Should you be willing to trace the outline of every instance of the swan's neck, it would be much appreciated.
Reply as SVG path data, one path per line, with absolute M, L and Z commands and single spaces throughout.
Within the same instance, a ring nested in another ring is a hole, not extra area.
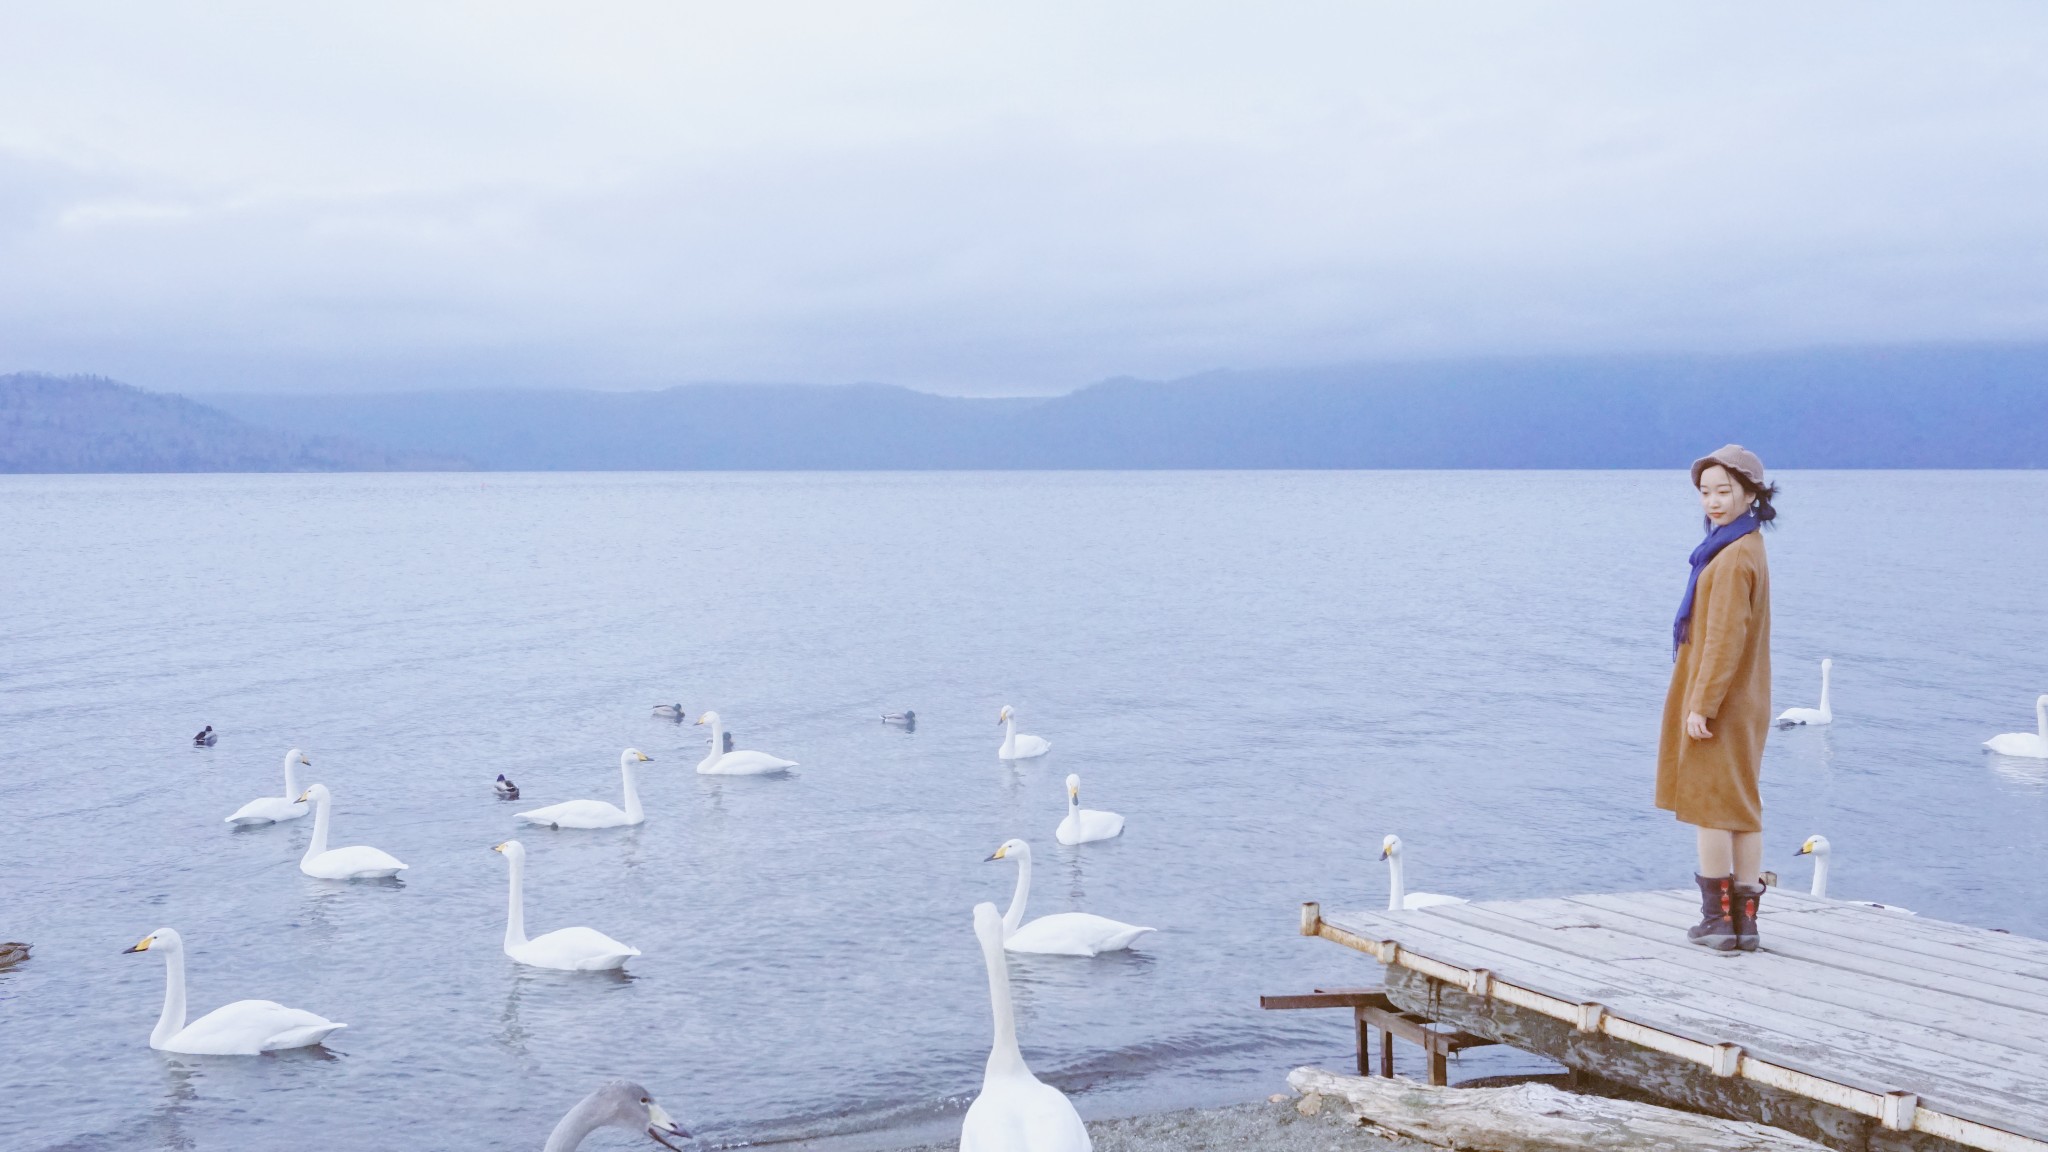
M 624 810 L 629 821 L 637 823 L 643 819 L 643 810 L 637 791 L 635 769 L 633 762 L 622 762 L 622 768 L 624 799 Z
M 2037 731 L 2039 738 L 2048 743 L 2048 697 L 2037 698 Z
M 1819 711 L 1825 716 L 1831 715 L 1830 706 L 1830 669 L 1823 667 L 1822 672 L 1822 684 L 1819 707 Z
M 724 731 L 722 725 L 722 719 L 713 719 L 711 729 L 710 750 L 706 758 L 707 762 L 715 762 L 724 755 Z
M 1016 932 L 1023 924 L 1030 883 L 1032 860 L 1027 852 L 1019 856 L 1017 877 L 1012 899 L 1003 917 L 1004 935 L 1005 939 Z
M 610 1119 L 598 1094 L 594 1094 L 581 1101 L 560 1120 L 547 1141 L 542 1152 L 573 1152 L 590 1132 L 605 1125 Z
M 186 998 L 186 975 L 182 949 L 174 949 L 166 952 L 166 993 L 160 1018 L 151 1035 L 151 1046 L 160 1048 L 184 1028 L 187 1013 Z
M 328 844 L 330 820 L 330 801 L 325 798 L 315 798 L 315 824 L 304 859 L 309 860 L 328 851 Z
M 994 1023 L 994 1035 L 991 1051 L 985 1066 L 985 1082 L 1004 1077 L 1030 1074 L 1018 1048 L 1006 955 L 999 940 L 984 942 L 984 957 L 987 968 Z
M 509 878 L 508 916 L 504 942 L 505 948 L 509 951 L 527 943 L 523 914 L 523 861 L 514 857 L 509 859 Z
M 296 766 L 297 758 L 288 756 L 285 761 L 284 767 L 285 785 L 285 796 L 287 800 L 295 801 L 302 791 L 299 784 L 296 772 Z
M 1829 870 L 1829 852 L 1824 849 L 1814 853 L 1814 867 L 1810 891 L 1811 896 L 1825 897 L 1827 893 Z
M 1078 826 L 1079 807 L 1078 802 L 1078 795 L 1074 792 L 1070 792 L 1068 810 L 1069 818 L 1074 820 Z
M 1396 852 L 1389 855 L 1390 879 L 1390 894 L 1388 907 L 1390 911 L 1399 911 L 1403 909 L 1405 897 L 1405 885 L 1403 864 L 1401 854 Z
M 1014 716 L 1005 720 L 1005 738 L 1001 749 L 1006 752 L 1014 752 L 1016 735 Z

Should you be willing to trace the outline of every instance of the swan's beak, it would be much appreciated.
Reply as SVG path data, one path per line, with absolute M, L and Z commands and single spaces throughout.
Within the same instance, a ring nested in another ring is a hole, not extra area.
M 293 803 L 302 803 L 307 802 L 310 796 L 310 788 L 302 793 Z
M 505 843 L 501 841 L 501 843 L 494 845 L 491 850 L 495 852 L 502 853 L 505 847 Z
M 153 935 L 144 938 L 134 945 L 123 950 L 123 954 L 137 953 L 149 950 L 154 939 Z
M 638 756 L 639 761 L 644 762 L 652 762 L 652 758 L 643 753 Z
M 649 1101 L 647 1106 L 649 1115 L 648 1133 L 665 1146 L 674 1147 L 661 1138 L 665 1135 L 673 1135 L 686 1139 L 692 1139 L 691 1135 L 685 1130 L 657 1103 Z
M 1810 842 L 1801 845 L 1794 856 L 1803 856 L 1811 854 L 1812 846 Z
M 705 721 L 703 717 L 700 717 L 693 723 L 698 726 L 704 725 Z
M 989 856 L 985 858 L 985 862 L 1004 859 L 1006 855 L 1006 845 L 999 848 Z
M 1380 854 L 1380 860 L 1384 861 L 1388 859 L 1390 855 L 1390 849 L 1384 848 Z
M 305 766 L 311 766 L 310 758 L 302 754 L 299 763 Z

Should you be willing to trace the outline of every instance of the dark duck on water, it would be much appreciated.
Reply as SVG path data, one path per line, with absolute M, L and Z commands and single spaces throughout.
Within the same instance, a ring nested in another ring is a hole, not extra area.
M 192 744 L 196 747 L 211 747 L 216 743 L 217 735 L 209 724 L 193 737 Z
M 520 792 L 517 786 L 503 774 L 498 774 L 493 786 L 495 794 L 501 799 L 510 800 L 516 800 L 520 798 Z

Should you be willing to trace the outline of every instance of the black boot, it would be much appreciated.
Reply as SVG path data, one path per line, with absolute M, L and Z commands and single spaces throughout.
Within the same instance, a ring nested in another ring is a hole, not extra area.
M 1762 885 L 1753 886 L 1737 884 L 1731 887 L 1731 907 L 1738 950 L 1757 951 L 1760 940 L 1757 915 L 1761 898 L 1765 890 Z
M 1689 942 L 1720 951 L 1731 951 L 1739 947 L 1733 915 L 1733 876 L 1711 878 L 1695 875 L 1702 899 L 1702 921 L 1688 930 Z

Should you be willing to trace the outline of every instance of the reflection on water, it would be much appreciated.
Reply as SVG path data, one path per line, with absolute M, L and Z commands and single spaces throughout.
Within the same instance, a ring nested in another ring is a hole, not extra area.
M 36 942 L 36 959 L 0 979 L 0 1147 L 272 1148 L 313 1133 L 324 1150 L 386 1149 L 399 1129 L 419 1147 L 535 1147 L 574 1100 L 612 1075 L 645 1081 L 718 1144 L 956 1122 L 988 1051 L 988 994 L 969 909 L 1010 900 L 1015 873 L 983 858 L 1013 835 L 1038 851 L 1033 914 L 1081 909 L 1160 929 L 1127 954 L 1010 959 L 1026 1056 L 1088 1114 L 1262 1097 L 1293 1064 L 1349 1059 L 1344 1013 L 1260 1013 L 1258 995 L 1363 981 L 1367 961 L 1296 934 L 1297 905 L 1383 904 L 1382 835 L 1403 835 L 1414 886 L 1484 898 L 1686 884 L 1691 843 L 1649 799 L 1670 621 L 1698 524 L 1683 475 L 1443 473 L 531 476 L 288 476 L 0 478 L 0 602 L 9 612 L 0 739 L 11 750 L 3 934 Z M 1766 863 L 1803 888 L 1810 867 L 1790 854 L 1810 832 L 1831 838 L 1833 891 L 2043 936 L 2048 906 L 2017 898 L 2048 865 L 2048 764 L 1986 756 L 1979 744 L 2048 681 L 2048 654 L 2009 641 L 2048 633 L 2048 474 L 1920 474 L 1914 507 L 1872 509 L 1852 476 L 1785 474 L 1783 529 L 1770 536 L 1776 659 L 1793 704 L 1822 656 L 1834 658 L 1834 726 L 1770 734 L 1765 773 Z M 161 924 L 192 940 L 194 1011 L 251 995 L 347 1020 L 329 1055 L 171 1062 L 146 1048 L 164 974 L 120 963 L 119 949 Z M 235 831 L 222 817 L 274 787 L 280 753 L 298 745 L 344 790 L 335 843 L 369 841 L 413 865 L 393 882 L 318 882 L 297 872 L 312 820 Z M 506 868 L 487 847 L 515 836 L 528 846 L 531 930 L 587 924 L 643 950 L 625 975 L 551 973 L 504 957 Z M 682 699 L 743 720 L 744 741 L 803 763 L 782 777 L 698 777 L 705 731 L 649 715 L 650 701 Z M 633 829 L 555 832 L 519 825 L 513 812 L 562 797 L 616 795 L 620 749 L 653 755 L 639 782 L 648 820 Z M 1070 848 L 1055 844 L 1067 772 L 1130 824 L 1118 840 Z M 998 761 L 1002 703 L 1054 743 L 1042 760 Z M 1513 1054 L 1483 1049 L 1462 1061 L 1471 1076 L 1519 1067 Z M 490 786 L 499 772 L 520 781 L 527 803 L 501 804 Z M 1889 542 L 1937 533 L 1947 546 L 1902 554 Z M 912 703 L 915 731 L 877 722 Z M 188 745 L 207 722 L 223 735 L 210 750 Z

